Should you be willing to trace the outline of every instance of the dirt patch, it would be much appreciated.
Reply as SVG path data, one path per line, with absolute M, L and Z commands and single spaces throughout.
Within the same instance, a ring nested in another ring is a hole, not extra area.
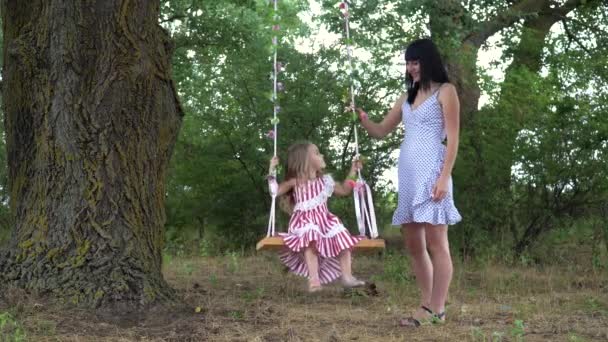
M 184 301 L 174 306 L 116 311 L 89 311 L 72 308 L 66 309 L 20 290 L 7 290 L 0 295 L 0 311 L 10 315 L 14 328 L 21 327 L 28 341 L 357 341 L 483 341 L 500 339 L 507 342 L 524 336 L 526 341 L 608 340 L 608 297 L 598 274 L 568 267 L 538 270 L 497 266 L 474 270 L 467 265 L 457 265 L 448 305 L 448 323 L 441 326 L 427 326 L 417 329 L 407 329 L 397 326 L 398 319 L 408 315 L 417 305 L 417 292 L 414 278 L 400 274 L 408 271 L 407 259 L 401 255 L 388 257 L 376 256 L 359 256 L 354 261 L 357 275 L 376 284 L 363 289 L 345 291 L 338 286 L 328 286 L 322 292 L 310 295 L 305 292 L 305 282 L 300 278 L 284 273 L 280 264 L 275 258 L 269 256 L 174 259 L 166 266 L 165 277 Z M 572 283 L 573 278 L 585 284 L 582 288 Z

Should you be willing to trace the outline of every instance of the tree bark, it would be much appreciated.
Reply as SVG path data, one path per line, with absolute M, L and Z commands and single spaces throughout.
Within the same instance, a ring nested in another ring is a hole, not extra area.
M 174 293 L 161 275 L 161 253 L 164 241 L 163 228 L 165 220 L 164 200 L 167 168 L 181 124 L 183 114 L 171 76 L 171 43 L 168 35 L 158 24 L 160 1 L 126 0 L 61 1 L 57 0 L 1 0 L 4 37 L 3 104 L 6 133 L 10 203 L 15 222 L 9 247 L 0 254 L 0 279 L 2 283 L 60 297 L 78 305 L 95 306 L 128 303 L 149 304 L 174 297 Z
M 471 124 L 474 115 L 477 111 L 480 94 L 476 66 L 477 55 L 481 44 L 474 44 L 466 39 L 468 20 L 467 11 L 461 2 L 456 0 L 448 0 L 437 2 L 430 2 L 426 5 L 429 16 L 429 27 L 433 40 L 439 43 L 442 51 L 444 60 L 450 81 L 457 89 L 459 96 L 461 108 L 461 124 L 465 127 Z

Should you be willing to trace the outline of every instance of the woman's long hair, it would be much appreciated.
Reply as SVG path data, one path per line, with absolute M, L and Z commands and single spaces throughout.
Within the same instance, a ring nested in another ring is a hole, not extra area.
M 309 149 L 313 144 L 307 141 L 293 143 L 288 149 L 286 166 L 286 175 L 284 181 L 288 181 L 294 178 L 297 180 L 308 177 L 310 168 L 309 161 Z M 295 202 L 293 196 L 293 188 L 283 195 L 279 200 L 279 204 L 282 210 L 290 214 L 292 213 Z M 321 177 L 321 174 L 316 175 Z
M 416 97 L 419 89 L 430 90 L 431 82 L 444 83 L 449 82 L 447 72 L 442 61 L 440 54 L 435 44 L 429 39 L 418 39 L 409 44 L 405 53 L 405 61 L 418 61 L 420 65 L 420 82 L 414 82 L 410 74 L 406 71 L 406 83 L 408 95 L 407 102 L 412 104 Z

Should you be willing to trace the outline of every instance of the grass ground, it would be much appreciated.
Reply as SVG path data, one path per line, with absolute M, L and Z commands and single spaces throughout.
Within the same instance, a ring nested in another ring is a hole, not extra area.
M 309 295 L 304 291 L 305 281 L 286 272 L 274 254 L 261 254 L 246 257 L 230 254 L 221 257 L 167 258 L 165 265 L 165 277 L 184 299 L 186 304 L 173 310 L 134 311 L 121 315 L 88 312 L 76 309 L 61 309 L 25 296 L 17 290 L 0 297 L 0 341 L 327 341 L 331 342 L 344 341 L 608 341 L 608 276 L 606 271 L 576 262 L 556 266 L 536 267 L 517 267 L 494 264 L 468 264 L 457 261 L 447 310 L 448 322 L 442 326 L 426 326 L 416 329 L 401 328 L 397 323 L 400 318 L 409 314 L 417 305 L 417 291 L 405 256 L 395 250 L 380 256 L 356 256 L 354 265 L 357 276 L 375 282 L 378 293 L 360 290 L 348 293 L 337 286 L 330 286 L 320 293 Z

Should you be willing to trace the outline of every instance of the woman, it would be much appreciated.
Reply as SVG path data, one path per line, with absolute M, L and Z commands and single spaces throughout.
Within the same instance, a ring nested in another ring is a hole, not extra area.
M 430 39 L 419 39 L 408 45 L 405 56 L 407 92 L 401 96 L 380 123 L 371 122 L 363 110 L 359 109 L 361 123 L 370 136 L 381 139 L 394 130 L 401 120 L 405 128 L 405 136 L 401 147 L 398 167 L 399 177 L 398 205 L 393 217 L 393 225 L 400 225 L 407 249 L 411 257 L 412 265 L 421 294 L 421 304 L 411 317 L 401 320 L 400 324 L 406 326 L 417 326 L 426 322 L 445 322 L 445 304 L 453 271 L 448 239 L 448 226 L 460 221 L 461 217 L 453 202 L 451 174 L 457 154 L 459 138 L 459 101 L 455 87 L 448 82 L 447 73 L 442 63 L 438 50 Z

